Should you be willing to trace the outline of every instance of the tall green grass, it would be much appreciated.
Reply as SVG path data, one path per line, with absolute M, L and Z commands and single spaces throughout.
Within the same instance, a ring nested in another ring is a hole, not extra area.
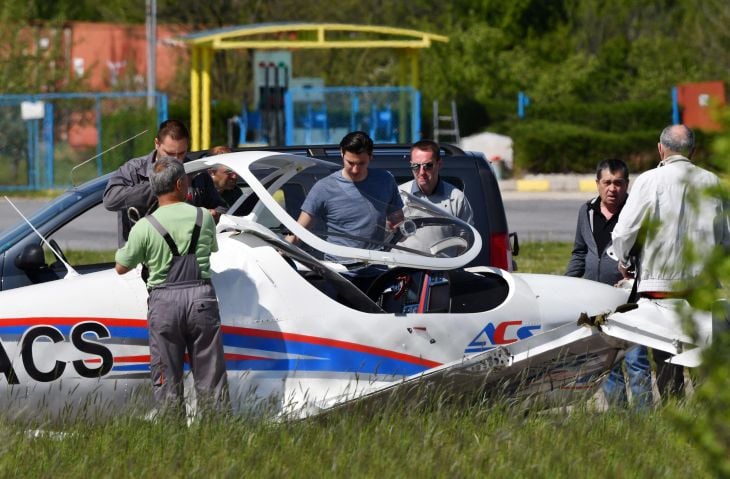
M 511 407 L 496 400 L 488 402 L 470 401 L 466 405 L 439 400 L 413 407 L 394 401 L 379 409 L 355 408 L 337 411 L 320 418 L 282 423 L 237 416 L 199 421 L 189 425 L 171 420 L 146 421 L 131 415 L 121 415 L 111 420 L 95 422 L 70 420 L 65 423 L 23 422 L 6 419 L 0 426 L 0 477 L 432 477 L 709 477 L 711 473 L 694 443 L 689 443 L 676 420 L 677 411 L 690 420 L 698 414 L 694 406 L 680 402 L 641 414 L 620 408 L 601 413 L 582 405 L 571 411 L 559 409 L 548 413 Z M 520 272 L 562 273 L 569 258 L 570 243 L 531 243 L 523 245 L 519 258 Z
M 17 424 L 0 425 L 1 448 L 0 475 L 8 477 L 396 477 L 709 477 L 700 459 L 663 409 L 639 415 L 626 411 L 595 413 L 586 409 L 548 414 L 520 413 L 501 405 L 479 404 L 460 409 L 444 403 L 410 410 L 391 404 L 374 414 L 338 413 L 319 419 L 287 423 L 276 423 L 233 417 L 195 423 L 189 427 L 177 422 L 149 422 L 125 416 L 97 426 L 79 422 L 63 427 L 64 437 L 48 433 L 32 438 L 26 428 Z

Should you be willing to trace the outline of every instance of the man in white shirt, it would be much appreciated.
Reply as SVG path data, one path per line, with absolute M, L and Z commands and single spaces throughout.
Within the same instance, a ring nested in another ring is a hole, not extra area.
M 720 182 L 717 176 L 693 164 L 690 159 L 694 149 L 693 131 L 684 125 L 670 125 L 662 131 L 658 148 L 661 160 L 657 168 L 648 171 L 637 178 L 612 234 L 614 252 L 619 260 L 619 270 L 628 278 L 630 251 L 636 246 L 641 247 L 638 275 L 639 308 L 628 313 L 640 319 L 646 308 L 676 308 L 684 299 L 702 270 L 704 261 L 715 247 L 720 246 L 726 249 L 730 246 L 727 212 L 721 199 L 707 194 L 707 190 Z M 671 354 L 654 349 L 654 358 L 657 365 L 657 381 L 662 395 L 678 393 L 683 389 L 683 373 L 682 368 L 664 363 Z

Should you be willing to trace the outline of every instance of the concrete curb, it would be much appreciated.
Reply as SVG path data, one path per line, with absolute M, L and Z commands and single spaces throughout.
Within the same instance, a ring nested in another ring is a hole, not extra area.
M 502 180 L 499 181 L 501 191 L 536 192 L 552 192 L 556 191 L 565 192 L 578 192 L 595 193 L 596 189 L 595 176 L 589 175 L 552 174 L 550 175 L 528 175 L 522 178 Z

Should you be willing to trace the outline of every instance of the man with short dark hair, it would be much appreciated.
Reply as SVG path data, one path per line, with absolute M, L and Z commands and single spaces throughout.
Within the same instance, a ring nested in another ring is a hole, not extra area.
M 110 177 L 103 196 L 103 203 L 107 210 L 118 212 L 119 246 L 123 245 L 127 239 L 132 223 L 129 216 L 130 209 L 138 218 L 152 212 L 156 206 L 156 199 L 150 188 L 149 181 L 152 166 L 158 157 L 166 156 L 175 158 L 182 163 L 186 161 L 190 135 L 184 124 L 178 120 L 170 119 L 161 123 L 154 141 L 154 150 L 146 156 L 129 160 Z M 193 179 L 188 194 L 188 201 L 193 205 L 208 208 L 216 221 L 219 215 L 226 210 L 225 205 L 207 174 L 196 174 Z
M 403 204 L 394 178 L 389 171 L 368 168 L 373 152 L 373 141 L 364 131 L 354 131 L 346 135 L 339 144 L 344 168 L 318 181 L 309 192 L 302 205 L 298 223 L 309 230 L 322 223 L 326 231 L 319 232 L 331 243 L 353 248 L 368 249 L 378 249 L 382 247 L 386 231 L 394 229 L 403 221 Z M 359 261 L 327 255 L 328 260 L 357 266 L 344 273 L 359 289 L 366 290 L 374 277 L 386 270 L 379 265 L 358 266 Z M 292 243 L 299 240 L 293 234 L 285 238 Z
M 686 296 L 702 272 L 703 262 L 717 246 L 727 251 L 730 246 L 730 234 L 728 230 L 728 213 L 721 198 L 709 195 L 708 190 L 718 185 L 720 180 L 716 175 L 693 164 L 690 159 L 694 149 L 694 134 L 687 126 L 679 124 L 666 127 L 661 133 L 658 148 L 660 162 L 657 168 L 647 171 L 637 178 L 612 234 L 614 250 L 619 261 L 619 269 L 626 278 L 631 277 L 630 252 L 642 237 L 640 258 L 638 262 L 638 308 L 622 314 L 627 318 L 640 321 L 654 310 L 676 310 L 681 307 L 687 307 Z M 662 398 L 682 392 L 684 386 L 682 367 L 666 363 L 670 353 L 654 349 L 653 356 L 657 366 L 657 382 Z
M 317 182 L 310 191 L 301 207 L 298 223 L 309 229 L 313 228 L 315 217 L 325 223 L 327 240 L 332 243 L 357 248 L 378 249 L 385 236 L 386 229 L 392 229 L 403 220 L 402 203 L 393 175 L 386 171 L 368 168 L 373 152 L 373 142 L 365 132 L 357 131 L 346 134 L 340 143 L 340 149 L 343 162 L 343 168 Z M 290 236 L 287 240 L 296 241 L 296 237 Z
M 596 185 L 599 195 L 581 206 L 579 211 L 574 245 L 571 258 L 568 265 L 566 276 L 581 277 L 613 286 L 623 279 L 623 275 L 618 271 L 618 263 L 611 244 L 611 233 L 628 196 L 629 174 L 627 165 L 619 159 L 609 159 L 599 162 L 596 171 Z M 642 345 L 627 350 L 624 362 L 626 367 L 634 405 L 638 407 L 645 407 L 651 405 L 651 375 L 647 348 Z M 603 385 L 603 392 L 610 405 L 628 405 L 625 381 L 621 361 L 613 369 Z
M 210 276 L 210 255 L 218 249 L 213 218 L 202 210 L 185 202 L 190 182 L 180 161 L 173 157 L 161 157 L 151 166 L 149 181 L 152 192 L 156 195 L 159 205 L 155 212 L 141 219 L 131 228 L 128 240 L 124 247 L 118 250 L 115 257 L 117 274 L 125 274 L 142 262 L 149 270 L 147 285 L 149 291 L 148 310 L 148 322 L 151 372 L 155 399 L 161 407 L 182 407 L 184 357 L 187 349 L 190 366 L 195 381 L 197 404 L 203 408 L 228 409 L 227 382 L 218 304 Z

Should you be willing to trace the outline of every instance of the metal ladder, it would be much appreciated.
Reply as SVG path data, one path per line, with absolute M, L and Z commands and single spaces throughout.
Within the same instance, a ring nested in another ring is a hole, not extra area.
M 433 133 L 435 141 L 440 142 L 442 137 L 448 137 L 457 144 L 459 144 L 461 139 L 459 129 L 456 105 L 455 101 L 451 100 L 451 115 L 439 115 L 438 100 L 434 100 L 433 105 Z

